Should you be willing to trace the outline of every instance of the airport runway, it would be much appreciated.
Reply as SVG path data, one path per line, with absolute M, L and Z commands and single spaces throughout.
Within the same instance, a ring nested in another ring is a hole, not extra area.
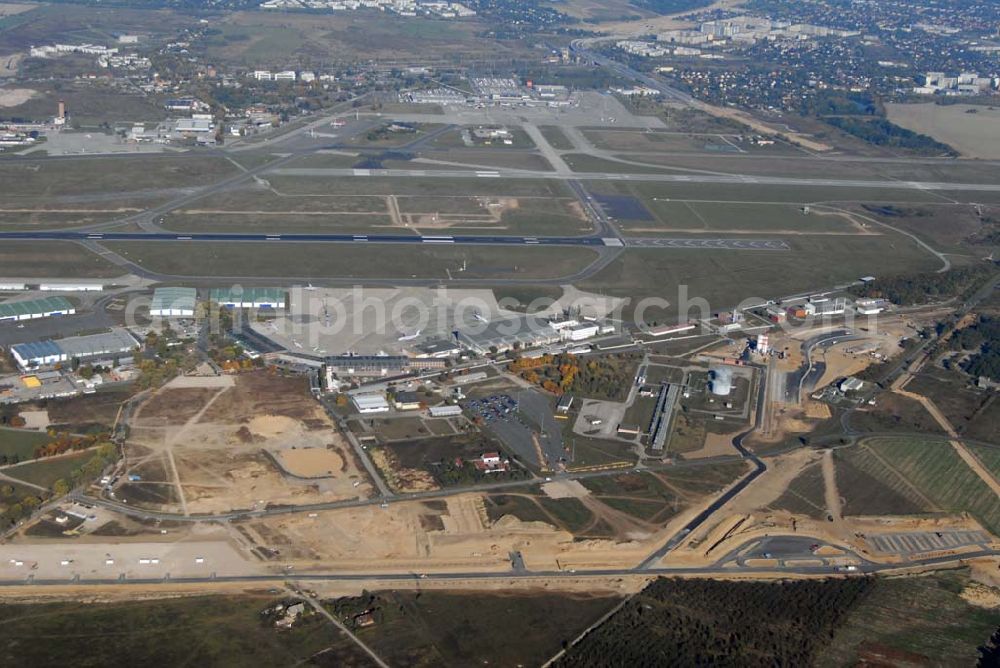
M 0 240 L 101 242 L 114 241 L 179 242 L 270 243 L 320 243 L 463 245 L 520 245 L 559 246 L 671 248 L 693 250 L 737 250 L 770 251 L 792 250 L 786 241 L 773 239 L 721 238 L 706 239 L 694 238 L 626 238 L 590 236 L 566 237 L 483 235 L 348 234 L 291 234 L 243 233 L 105 232 L 55 231 L 13 231 L 0 233 Z
M 967 191 L 1000 192 L 1000 184 L 860 179 L 825 179 L 736 174 L 700 174 L 592 172 L 575 172 L 568 174 L 551 171 L 512 169 L 460 169 L 450 170 L 392 169 L 317 168 L 276 166 L 262 171 L 271 174 L 284 176 L 341 178 L 349 177 L 428 178 L 459 179 L 464 178 L 486 178 L 623 181 L 736 185 L 758 185 L 906 190 L 931 191 Z

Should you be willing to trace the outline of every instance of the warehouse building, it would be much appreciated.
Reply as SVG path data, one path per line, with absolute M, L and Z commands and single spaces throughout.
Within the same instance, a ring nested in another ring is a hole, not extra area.
M 389 411 L 389 405 L 384 396 L 376 393 L 364 393 L 351 395 L 351 400 L 358 412 L 364 414 L 380 413 Z
M 11 352 L 18 365 L 24 370 L 49 367 L 76 359 L 83 362 L 114 358 L 115 356 L 129 354 L 141 344 L 125 329 L 115 328 L 106 333 L 18 344 L 11 347 Z
M 446 404 L 442 405 L 429 407 L 429 415 L 434 418 L 453 417 L 461 416 L 462 410 L 460 406 L 455 404 Z
M 150 307 L 150 317 L 193 317 L 197 298 L 197 292 L 195 288 L 175 287 L 160 287 L 155 289 Z
M 0 321 L 21 321 L 61 315 L 71 315 L 76 313 L 75 307 L 67 300 L 61 297 L 49 297 L 41 299 L 0 303 Z
M 279 288 L 255 288 L 251 287 L 245 288 L 237 287 L 233 288 L 218 288 L 210 290 L 210 300 L 224 307 L 244 309 L 259 308 L 283 309 L 286 303 L 287 291 Z

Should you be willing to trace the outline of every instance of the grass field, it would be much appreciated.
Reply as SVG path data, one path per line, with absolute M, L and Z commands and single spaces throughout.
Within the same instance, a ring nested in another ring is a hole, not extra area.
M 482 196 L 511 197 L 569 197 L 573 194 L 563 183 L 554 180 L 497 178 L 481 179 L 461 179 L 459 187 L 452 181 L 440 178 L 362 177 L 285 176 L 280 173 L 268 175 L 267 179 L 273 189 L 284 195 L 306 195 L 321 196 L 362 194 L 368 196 L 385 195 L 408 196 L 453 196 L 457 193 L 467 197 Z
M 54 241 L 35 242 L 31 241 L 4 241 L 0 246 L 0 266 L 4 275 L 29 278 L 42 277 L 105 278 L 119 276 L 127 272 L 72 242 Z
M 679 250 L 669 249 L 630 249 L 601 271 L 581 283 L 579 287 L 617 296 L 633 297 L 633 308 L 638 298 L 649 296 L 671 301 L 668 311 L 677 308 L 679 286 L 687 286 L 689 298 L 699 297 L 708 301 L 709 313 L 730 307 L 747 298 L 767 299 L 854 280 L 868 274 L 899 274 L 914 271 L 932 271 L 941 264 L 911 240 L 891 235 L 866 237 L 858 236 L 836 237 L 834 242 L 824 237 L 786 237 L 792 251 Z
M 573 143 L 568 139 L 560 127 L 556 126 L 547 125 L 545 126 L 540 126 L 539 129 L 546 141 L 554 148 L 558 150 L 572 150 L 574 147 Z
M 902 665 L 967 666 L 976 665 L 977 647 L 984 644 L 997 627 L 996 611 L 970 605 L 958 595 L 970 580 L 967 571 L 954 571 L 913 578 L 876 579 L 874 588 L 849 613 L 844 621 L 834 633 L 830 644 L 818 657 L 817 665 L 821 667 L 872 665 Z
M 895 493 L 897 499 L 901 497 L 907 499 L 918 512 L 927 510 L 951 513 L 968 512 L 994 534 L 1000 534 L 1000 501 L 977 475 L 964 463 L 947 441 L 929 438 L 871 437 L 845 452 L 844 457 L 849 464 L 838 473 L 838 487 L 847 501 L 845 514 L 880 514 L 893 509 L 892 505 L 880 505 L 866 496 L 865 490 L 871 483 L 863 476 L 852 475 L 852 466 Z M 908 510 L 904 505 L 896 509 L 897 513 Z
M 43 432 L 17 430 L 4 428 L 0 428 L 0 455 L 10 458 L 15 457 L 22 461 L 33 457 L 36 447 L 46 444 L 51 440 L 47 433 Z
M 198 596 L 173 599 L 81 604 L 77 602 L 33 604 L 7 604 L 0 606 L 0 623 L 4 627 L 0 644 L 0 663 L 7 665 L 61 665 L 94 666 L 167 665 L 242 666 L 251 665 L 296 665 L 329 648 L 325 659 L 333 662 L 313 665 L 338 665 L 353 666 L 368 665 L 351 641 L 319 615 L 310 615 L 287 631 L 264 625 L 259 612 L 276 602 L 270 598 L 255 596 Z
M 762 233 L 805 234 L 818 233 L 841 234 L 856 234 L 864 232 L 842 215 L 826 215 L 816 211 L 805 214 L 799 205 L 785 204 L 697 202 L 685 201 L 664 201 L 659 199 L 645 202 L 657 220 L 653 223 L 646 221 L 622 222 L 623 231 L 640 236 L 650 232 L 665 232 L 678 231 L 687 232 L 736 231 Z
M 930 192 L 910 189 L 847 187 L 838 187 L 807 185 L 724 184 L 653 182 L 590 181 L 587 188 L 595 194 L 620 194 L 633 195 L 644 201 L 663 200 L 678 201 L 789 204 L 852 203 L 863 202 L 877 204 L 900 202 L 910 205 L 923 202 L 941 202 L 941 198 Z M 976 192 L 977 196 L 985 194 Z
M 487 247 L 467 248 L 420 245 L 389 245 L 360 247 L 343 244 L 246 244 L 163 242 L 118 242 L 106 244 L 110 248 L 149 270 L 176 276 L 213 276 L 303 278 L 355 278 L 360 280 L 379 278 L 447 278 L 446 269 L 456 275 L 465 263 L 463 278 L 514 278 L 535 279 L 554 278 L 575 273 L 594 260 L 597 254 L 586 248 L 505 247 L 502 253 Z
M 224 158 L 199 155 L 195 158 L 187 156 L 88 158 L 42 161 L 23 159 L 16 162 L 0 161 L 0 182 L 18 183 L 17 196 L 61 196 L 103 192 L 128 192 L 180 187 L 199 187 L 235 174 L 237 168 Z
M 50 489 L 56 481 L 61 479 L 68 482 L 72 472 L 80 467 L 94 456 L 92 452 L 83 452 L 53 457 L 12 467 L 5 470 L 6 475 L 19 480 Z

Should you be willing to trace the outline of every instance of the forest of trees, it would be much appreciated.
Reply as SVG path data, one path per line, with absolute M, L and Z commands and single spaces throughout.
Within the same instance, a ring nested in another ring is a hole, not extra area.
M 818 652 L 847 613 L 875 584 L 869 577 L 774 583 L 701 580 L 659 579 L 630 601 L 607 621 L 586 636 L 560 659 L 558 666 L 588 667 L 609 666 L 800 666 L 811 665 Z
M 975 351 L 962 365 L 962 369 L 967 373 L 973 376 L 985 376 L 1000 383 L 1000 319 L 984 315 L 979 317 L 976 323 L 955 332 L 951 340 L 953 350 L 968 351 Z
M 871 120 L 853 117 L 834 116 L 823 119 L 828 123 L 841 130 L 874 145 L 905 149 L 928 155 L 944 155 L 953 156 L 957 153 L 953 148 L 936 140 L 929 136 L 920 134 L 894 124 L 887 120 L 879 118 Z
M 881 277 L 862 285 L 850 287 L 849 292 L 857 298 L 884 298 L 897 305 L 914 305 L 942 301 L 963 295 L 966 291 L 978 286 L 979 282 L 984 281 L 992 269 L 986 265 L 954 268 L 944 273 L 926 273 Z

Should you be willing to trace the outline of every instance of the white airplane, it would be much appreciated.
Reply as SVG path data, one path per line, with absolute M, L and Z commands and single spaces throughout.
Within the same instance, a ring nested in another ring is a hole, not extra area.
M 304 289 L 308 291 L 315 291 L 317 288 L 310 283 L 307 283 L 307 285 Z
M 478 310 L 477 310 L 473 313 L 473 317 L 477 320 L 481 322 L 486 323 L 490 322 L 482 316 Z
M 401 336 L 396 340 L 401 342 L 404 341 L 408 341 L 413 340 L 419 337 L 421 333 L 421 331 L 419 328 L 414 334 L 410 335 L 405 335 Z

